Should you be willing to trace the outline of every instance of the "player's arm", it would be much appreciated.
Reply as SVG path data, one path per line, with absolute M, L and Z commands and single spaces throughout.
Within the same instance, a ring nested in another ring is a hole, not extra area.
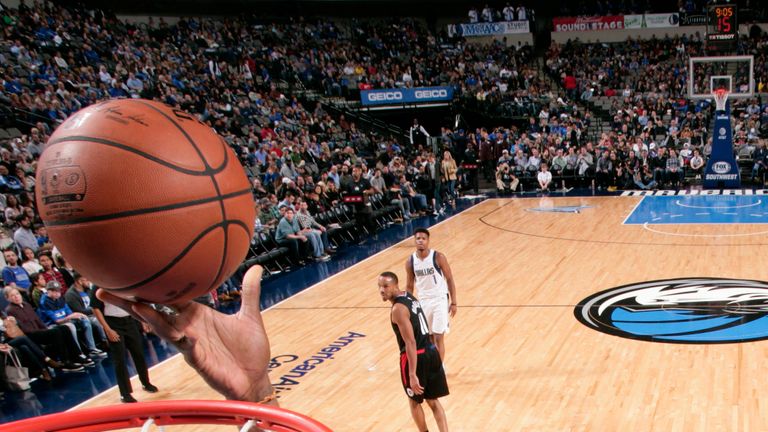
M 412 259 L 409 257 L 406 261 L 405 265 L 407 277 L 406 288 L 407 292 L 413 295 L 414 294 L 415 276 L 413 268 Z
M 414 393 L 418 395 L 423 393 L 423 388 L 420 384 L 417 375 L 417 363 L 418 359 L 416 343 L 408 309 L 403 304 L 395 304 L 392 310 L 392 320 L 398 326 L 400 334 L 405 343 L 406 355 L 408 362 L 409 370 L 408 370 L 410 386 Z
M 103 328 L 109 342 L 118 342 L 120 338 L 119 334 L 113 329 L 109 325 L 106 321 L 103 311 L 105 307 L 104 303 L 95 295 L 95 291 L 93 291 L 90 296 L 93 313 L 97 320 Z
M 457 310 L 457 305 L 456 290 L 455 285 L 450 266 L 444 254 L 438 252 L 436 259 L 438 264 L 442 270 L 447 283 L 450 297 L 450 302 L 449 311 L 451 316 L 453 317 Z

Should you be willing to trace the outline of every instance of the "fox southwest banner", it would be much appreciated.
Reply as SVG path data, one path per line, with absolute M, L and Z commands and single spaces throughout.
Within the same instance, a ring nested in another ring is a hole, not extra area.
M 557 17 L 553 19 L 554 28 L 554 32 L 585 31 L 619 30 L 624 28 L 624 15 L 616 15 L 614 16 L 573 17 Z
M 436 102 L 445 102 L 453 100 L 453 87 L 422 87 L 420 88 L 404 88 L 373 90 L 365 90 L 361 91 L 361 102 L 363 106 L 408 104 Z

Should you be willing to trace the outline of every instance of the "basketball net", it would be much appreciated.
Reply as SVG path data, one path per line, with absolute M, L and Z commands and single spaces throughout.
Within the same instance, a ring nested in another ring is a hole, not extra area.
M 727 99 L 729 94 L 728 90 L 723 88 L 718 88 L 712 93 L 716 103 L 716 107 L 717 111 L 725 111 Z

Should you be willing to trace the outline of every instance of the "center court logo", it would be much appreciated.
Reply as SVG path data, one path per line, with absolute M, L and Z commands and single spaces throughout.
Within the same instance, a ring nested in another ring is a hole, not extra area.
M 594 294 L 582 301 L 574 310 L 575 317 L 586 326 L 602 332 L 621 337 L 657 342 L 700 344 L 735 343 L 768 339 L 768 283 L 763 281 L 711 278 L 686 278 L 654 281 L 617 287 Z

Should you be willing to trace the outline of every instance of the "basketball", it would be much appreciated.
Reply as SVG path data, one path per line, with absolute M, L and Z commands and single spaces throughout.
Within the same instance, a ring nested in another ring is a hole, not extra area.
M 253 232 L 255 213 L 250 185 L 237 156 L 222 137 L 187 113 L 156 102 L 138 99 L 111 100 L 82 109 L 62 123 L 50 137 L 37 167 L 37 208 L 52 241 L 74 268 L 99 286 L 120 297 L 155 303 L 174 304 L 186 302 L 216 288 L 231 275 L 245 257 Z

